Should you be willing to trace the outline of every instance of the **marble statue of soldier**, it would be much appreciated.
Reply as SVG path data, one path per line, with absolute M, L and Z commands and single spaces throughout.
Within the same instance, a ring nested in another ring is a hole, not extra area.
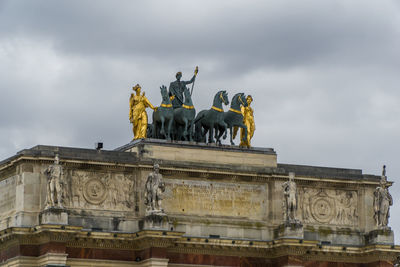
M 59 208 L 63 208 L 63 184 L 62 180 L 63 174 L 63 169 L 61 165 L 59 163 L 59 158 L 58 153 L 55 157 L 54 163 L 48 167 L 45 171 L 45 175 L 47 176 L 47 201 L 46 208 L 52 207 L 56 207 L 55 200 L 56 198 L 57 200 L 57 205 Z
M 376 222 L 376 226 L 379 227 L 387 227 L 388 223 L 388 220 L 390 216 L 389 211 L 391 205 L 393 205 L 393 200 L 391 195 L 388 190 L 386 172 L 385 166 L 383 166 L 382 176 L 381 177 L 380 186 L 377 187 L 374 192 L 374 218 Z
M 170 83 L 169 90 L 169 94 L 172 100 L 173 109 L 182 107 L 182 105 L 184 101 L 183 97 L 183 93 L 186 88 L 186 85 L 189 84 L 194 83 L 195 80 L 198 72 L 198 67 L 195 68 L 194 74 L 191 80 L 189 81 L 181 81 L 182 76 L 182 72 L 177 72 L 176 77 L 176 81 Z
M 147 207 L 147 212 L 163 212 L 162 205 L 163 194 L 165 190 L 165 185 L 162 176 L 159 172 L 159 166 L 158 164 L 154 164 L 153 169 L 155 170 L 148 175 L 147 180 L 145 186 L 145 203 Z
M 297 186 L 295 182 L 294 181 L 294 173 L 290 171 L 289 176 L 289 181 L 285 182 L 282 186 L 283 186 L 284 200 L 284 216 L 285 221 L 290 222 L 296 222 L 296 215 L 298 198 L 297 191 Z

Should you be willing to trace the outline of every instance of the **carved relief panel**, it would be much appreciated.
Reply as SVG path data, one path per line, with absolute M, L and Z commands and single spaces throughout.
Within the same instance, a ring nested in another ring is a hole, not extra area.
M 302 221 L 305 223 L 323 224 L 346 225 L 352 226 L 358 224 L 358 195 L 356 190 L 341 190 L 317 188 L 302 188 L 300 191 L 300 202 L 302 217 Z
M 109 173 L 78 171 L 69 171 L 67 182 L 64 186 L 65 204 L 67 207 L 74 208 L 105 209 L 124 211 L 134 211 L 136 198 L 134 190 L 136 187 L 134 174 L 129 175 Z

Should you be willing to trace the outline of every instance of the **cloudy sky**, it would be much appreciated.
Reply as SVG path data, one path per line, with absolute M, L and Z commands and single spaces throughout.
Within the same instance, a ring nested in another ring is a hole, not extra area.
M 386 164 L 388 178 L 396 183 L 391 190 L 395 202 L 390 222 L 396 233 L 396 243 L 400 243 L 400 215 L 395 212 L 400 206 L 400 167 L 398 154 L 400 130 L 400 3 L 394 0 L 326 1 L 313 0 L 295 1 L 118 1 L 0 1 L 0 160 L 13 155 L 19 150 L 41 144 L 93 148 L 95 142 L 102 140 L 106 149 L 112 149 L 129 142 L 133 138 L 128 117 L 128 103 L 132 85 L 139 83 L 152 103 L 157 106 L 161 101 L 159 87 L 174 81 L 176 71 L 183 71 L 183 80 L 189 80 L 197 64 L 200 69 L 194 88 L 193 100 L 197 110 L 210 108 L 213 94 L 222 89 L 227 90 L 230 96 L 242 92 L 253 95 L 256 126 L 253 146 L 272 147 L 277 151 L 279 163 L 287 163 L 363 169 L 364 173 L 381 174 L 381 165 Z

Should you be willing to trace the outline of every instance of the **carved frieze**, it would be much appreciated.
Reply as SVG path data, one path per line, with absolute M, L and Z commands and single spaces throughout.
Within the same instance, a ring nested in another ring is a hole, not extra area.
M 357 191 L 351 190 L 341 190 L 317 188 L 309 188 L 305 187 L 300 190 L 301 210 L 304 223 L 329 224 L 340 225 L 358 225 L 358 213 L 357 209 L 358 201 L 358 196 Z
M 135 183 L 134 174 L 130 175 L 107 173 L 81 171 L 79 170 L 70 172 L 65 194 L 66 196 L 66 205 L 71 208 L 80 208 L 103 209 L 129 211 L 133 211 L 135 199 L 134 193 Z

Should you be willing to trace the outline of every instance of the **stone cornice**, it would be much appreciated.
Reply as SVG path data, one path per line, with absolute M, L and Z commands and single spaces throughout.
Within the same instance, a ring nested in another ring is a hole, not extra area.
M 175 246 L 168 249 L 168 252 L 181 253 L 234 256 L 267 258 L 271 259 L 286 256 L 297 256 L 304 261 L 327 261 L 338 262 L 361 263 L 366 263 L 380 260 L 389 261 L 393 261 L 400 252 L 400 246 L 381 245 L 377 245 L 361 247 L 325 246 L 321 246 L 318 241 L 305 241 L 294 239 L 284 239 L 272 241 L 227 240 L 204 238 L 185 238 L 178 241 Z
M 280 239 L 267 241 L 255 240 L 239 240 L 218 238 L 184 237 L 182 232 L 177 232 L 153 230 L 146 230 L 134 233 L 96 232 L 92 232 L 79 227 L 48 225 L 43 225 L 33 228 L 10 228 L 0 232 L 0 246 L 1 250 L 17 245 L 39 245 L 51 242 L 58 242 L 63 243 L 68 247 L 131 250 L 141 250 L 152 247 L 167 248 L 168 252 L 174 253 L 216 255 L 252 257 L 268 258 L 272 259 L 284 256 L 296 256 L 305 261 L 324 261 L 366 263 L 379 260 L 392 261 L 400 252 L 400 246 L 380 245 L 371 245 L 360 247 L 347 247 L 331 245 L 322 245 L 317 241 L 293 239 Z
M 51 242 L 56 242 L 65 243 L 67 247 L 93 248 L 106 249 L 140 250 L 152 247 L 168 247 L 173 246 L 176 241 L 183 236 L 183 232 L 157 231 L 147 230 L 134 233 L 96 232 L 83 229 L 80 227 L 52 225 L 43 225 L 38 227 L 28 228 L 10 228 L 0 232 L 0 250 L 16 245 L 39 245 Z
M 286 181 L 288 178 L 287 174 L 281 173 L 277 170 L 271 169 L 266 173 L 251 172 L 242 170 L 240 171 L 233 171 L 211 167 L 204 168 L 192 167 L 190 169 L 183 167 L 176 167 L 167 165 L 161 165 L 160 170 L 163 175 L 167 178 L 183 177 L 202 177 L 208 179 L 218 179 L 230 180 L 233 182 L 249 182 L 262 183 L 274 181 Z M 121 170 L 120 169 L 133 171 L 135 170 L 152 171 L 152 162 L 147 160 L 128 163 L 108 162 L 92 160 L 80 160 L 61 158 L 61 163 L 68 168 L 72 169 L 77 166 L 91 166 L 95 165 L 104 168 L 104 171 Z M 374 187 L 379 185 L 379 180 L 357 179 L 353 179 L 321 177 L 310 177 L 298 175 L 294 180 L 300 185 L 304 185 L 329 184 L 330 187 L 333 184 L 343 186 L 348 186 L 355 188 L 362 186 L 370 186 Z M 37 162 L 50 164 L 55 160 L 51 157 L 43 156 L 34 156 L 18 155 L 4 165 L 0 167 L 0 172 L 5 171 L 10 168 L 15 167 L 18 163 L 25 162 L 29 162 L 33 163 Z M 393 182 L 388 182 L 390 187 Z M 8 176 L 2 176 L 6 178 Z

